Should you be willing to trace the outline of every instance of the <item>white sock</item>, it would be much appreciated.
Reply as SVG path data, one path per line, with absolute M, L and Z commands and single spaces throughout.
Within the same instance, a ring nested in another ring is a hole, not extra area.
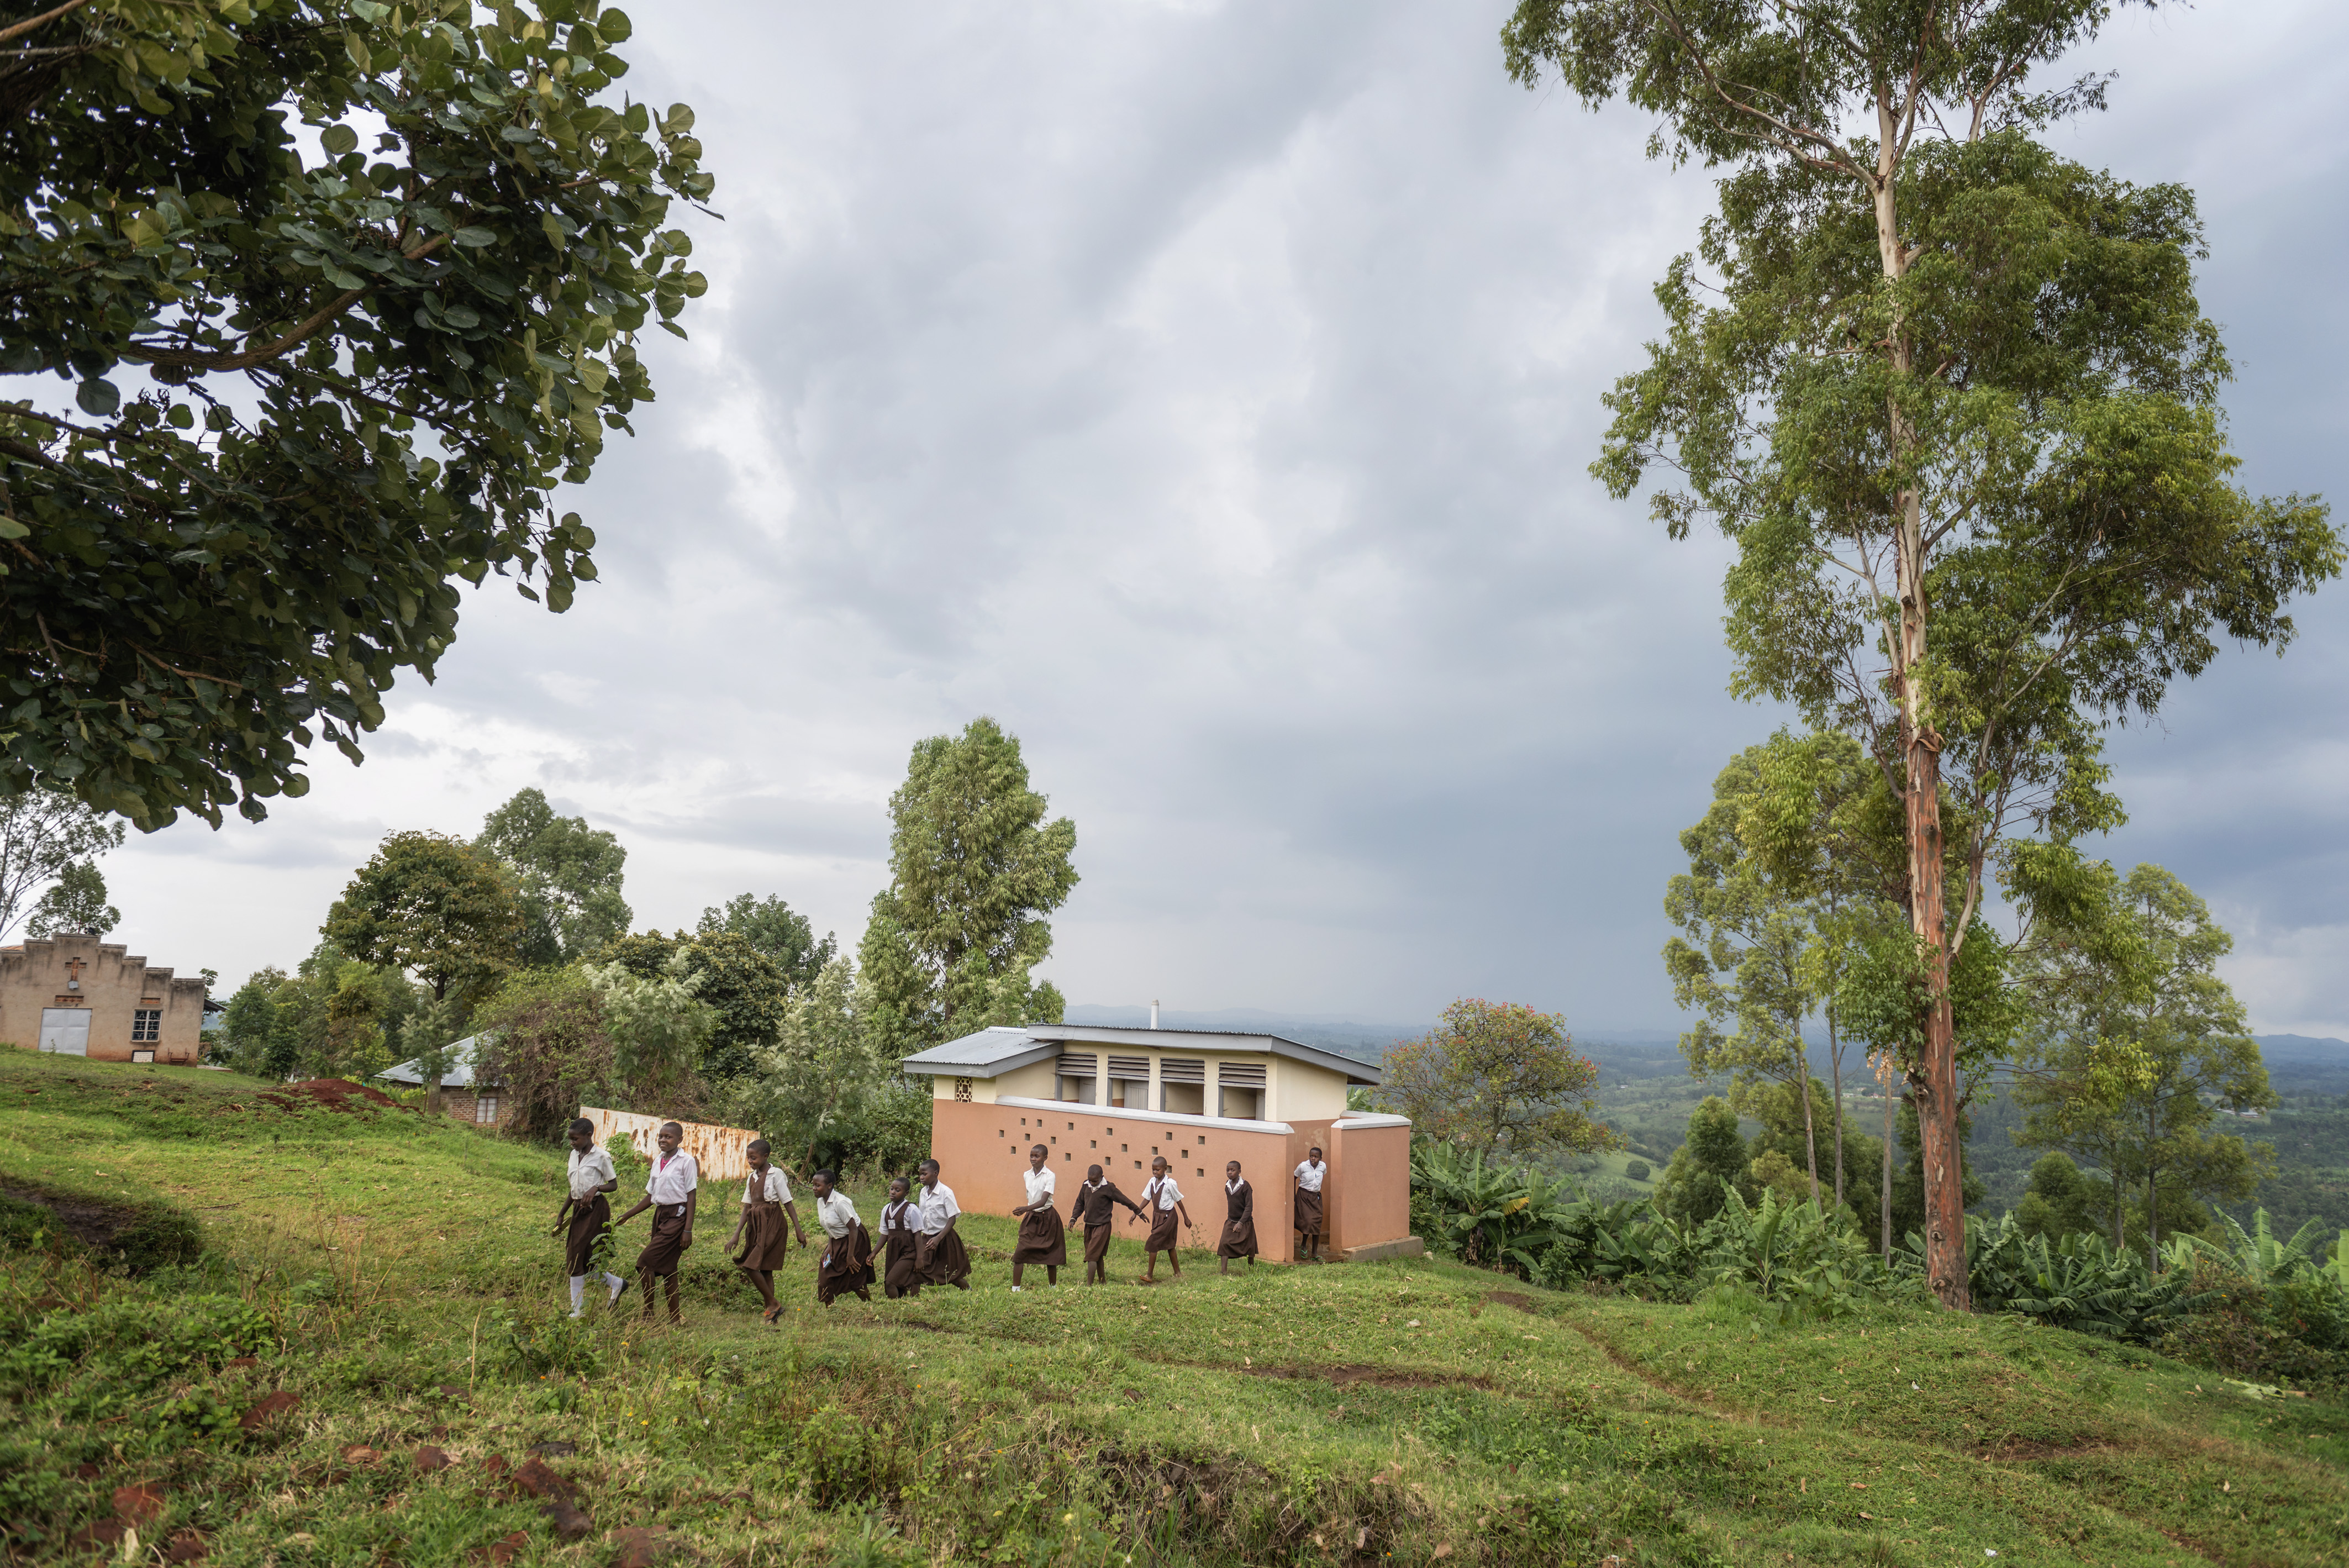
M 572 1310 L 574 1315 L 577 1315 L 583 1309 L 584 1293 L 588 1275 L 572 1276 L 569 1281 Z
M 610 1301 L 616 1301 L 626 1282 L 623 1277 L 608 1272 L 600 1275 L 610 1293 Z

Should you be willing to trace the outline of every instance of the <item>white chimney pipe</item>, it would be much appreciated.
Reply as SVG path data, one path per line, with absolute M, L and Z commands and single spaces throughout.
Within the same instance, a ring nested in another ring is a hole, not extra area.
M 1151 1005 L 1149 1028 L 1154 1031 L 1160 1028 L 1159 1013 L 1159 1002 L 1154 999 Z

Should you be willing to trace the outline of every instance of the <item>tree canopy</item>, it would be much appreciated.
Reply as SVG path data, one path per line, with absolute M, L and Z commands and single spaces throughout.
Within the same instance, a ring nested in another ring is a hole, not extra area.
M 696 930 L 701 937 L 723 930 L 740 936 L 781 967 L 793 992 L 802 992 L 812 983 L 837 952 L 837 941 L 832 932 L 816 940 L 807 918 L 794 911 L 781 897 L 771 895 L 762 899 L 747 892 L 719 907 L 704 908 Z
M 88 877 L 78 875 L 85 867 L 94 877 L 98 857 L 124 842 L 125 828 L 60 789 L 38 788 L 10 795 L 0 795 L 0 937 L 48 902 L 47 889 L 73 876 L 82 892 L 65 895 L 70 899 L 88 892 Z M 101 877 L 96 883 L 97 901 L 103 909 L 104 885 Z
M 1507 69 L 1529 86 L 1554 72 L 1592 106 L 1618 96 L 1659 118 L 1651 154 L 1722 168 L 1719 211 L 1658 287 L 1667 332 L 1605 400 L 1615 417 L 1594 472 L 1619 496 L 1661 468 L 1680 476 L 1652 510 L 1673 536 L 1710 519 L 1734 545 L 1725 588 L 1737 693 L 1794 704 L 1812 724 L 1858 740 L 1901 809 L 1920 1044 L 1904 1064 L 1926 1141 L 1928 1272 L 1945 1303 L 1967 1304 L 1952 972 L 2010 836 L 2057 846 L 2120 819 L 2099 754 L 2104 723 L 2157 711 L 2170 680 L 2205 669 L 2222 638 L 2280 647 L 2293 635 L 2286 602 L 2341 570 L 2343 548 L 2321 502 L 2241 490 L 2216 400 L 2230 367 L 2192 290 L 2202 236 L 2191 193 L 2174 184 L 2136 186 L 2067 161 L 2032 139 L 2038 127 L 2104 100 L 2101 78 L 2040 91 L 2032 72 L 2093 37 L 2110 0 L 1840 0 L 1779 7 L 1653 0 L 1522 0 L 1503 33 Z
M 1048 799 L 1032 789 L 1019 742 L 989 717 L 970 722 L 960 736 L 931 736 L 914 746 L 905 783 L 892 795 L 891 885 L 875 897 L 858 961 L 878 1037 L 908 1050 L 992 1024 L 1060 1021 L 1065 1003 L 1055 986 L 1032 982 L 1030 971 L 1051 951 L 1049 915 L 1064 902 L 1079 879 L 1072 864 L 1077 832 L 1069 818 L 1045 821 Z
M 503 863 L 512 871 L 524 928 L 518 953 L 523 963 L 539 967 L 581 959 L 626 929 L 633 915 L 621 892 L 626 852 L 611 831 L 591 828 L 583 816 L 558 817 L 542 791 L 527 786 L 487 817 L 476 845 Z
M 586 479 L 605 441 L 652 393 L 636 337 L 704 290 L 668 208 L 711 193 L 686 106 L 658 114 L 616 93 L 629 19 L 593 0 L 378 2 L 375 0 L 88 0 L 19 22 L 0 80 L 0 373 L 69 382 L 72 408 L 26 393 L 0 410 L 0 618 L 5 625 L 0 791 L 53 784 L 151 830 L 187 810 L 217 826 L 229 806 L 257 821 L 269 797 L 305 793 L 305 751 L 328 741 L 355 761 L 401 670 L 429 677 L 456 634 L 460 585 L 500 573 L 556 612 L 595 574 L 593 529 L 553 495 Z
M 498 862 L 461 840 L 425 831 L 389 834 L 330 910 L 321 933 L 350 959 L 362 963 L 412 972 L 429 989 L 435 1000 L 477 1001 L 494 989 L 515 964 L 523 920 Z
M 1525 1004 L 1462 998 L 1444 1008 L 1437 1027 L 1419 1040 L 1398 1044 L 1388 1051 L 1380 1099 L 1411 1119 L 1416 1132 L 1489 1158 L 1502 1153 L 1529 1158 L 1561 1150 L 1580 1152 L 1614 1147 L 1619 1139 L 1596 1117 L 1599 1069 L 1590 1059 L 1575 1054 L 1561 1015 L 1543 1013 Z

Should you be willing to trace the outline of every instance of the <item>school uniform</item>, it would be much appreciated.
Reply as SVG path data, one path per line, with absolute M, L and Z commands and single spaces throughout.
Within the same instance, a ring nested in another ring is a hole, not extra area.
M 678 1271 L 687 1235 L 688 1201 L 698 1187 L 698 1169 L 694 1158 L 681 1150 L 672 1156 L 656 1158 L 645 1189 L 654 1206 L 651 1234 L 636 1262 L 639 1272 L 655 1276 L 672 1274 Z M 646 1310 L 652 1310 L 648 1298 Z
M 815 1214 L 828 1239 L 816 1271 L 816 1289 L 819 1303 L 828 1305 L 840 1294 L 868 1290 L 874 1279 L 870 1237 L 853 1203 L 836 1189 L 817 1201 Z
M 586 1152 L 571 1150 L 568 1164 L 568 1189 L 573 1202 L 565 1239 L 566 1272 L 571 1289 L 573 1316 L 581 1314 L 588 1276 L 598 1272 L 615 1301 L 626 1281 L 598 1265 L 607 1262 L 611 1246 L 611 1210 L 602 1188 L 616 1180 L 615 1166 L 606 1149 L 592 1146 Z
M 893 1300 L 918 1295 L 921 1283 L 917 1257 L 918 1210 L 910 1199 L 885 1204 L 880 1215 L 884 1250 L 883 1266 L 885 1298 Z
M 747 1176 L 742 1199 L 744 1207 L 743 1251 L 735 1261 L 746 1270 L 770 1272 L 783 1267 L 788 1252 L 791 1226 L 783 1207 L 793 1199 L 787 1178 L 780 1168 L 771 1164 L 762 1177 L 755 1171 Z
M 1176 1206 L 1184 1201 L 1184 1196 L 1171 1174 L 1162 1178 L 1154 1178 L 1145 1185 L 1143 1200 L 1150 1214 L 1150 1229 L 1145 1243 L 1146 1251 L 1174 1251 L 1176 1246 L 1178 1221 Z
M 925 1283 L 947 1285 L 968 1279 L 971 1270 L 968 1251 L 959 1236 L 947 1227 L 961 1212 L 951 1189 L 942 1184 L 923 1188 L 917 1204 L 917 1262 L 921 1277 Z
M 1299 1164 L 1293 1174 L 1296 1185 L 1294 1229 L 1301 1234 L 1309 1237 L 1320 1237 L 1324 1232 L 1324 1201 L 1322 1189 L 1330 1169 L 1326 1161 L 1318 1167 L 1306 1160 Z
M 1105 1262 L 1112 1238 L 1113 1209 L 1121 1205 L 1137 1216 L 1143 1212 L 1141 1206 L 1124 1195 L 1112 1182 L 1106 1179 L 1100 1182 L 1087 1181 L 1081 1184 L 1072 1200 L 1070 1223 L 1083 1226 L 1084 1256 L 1088 1265 Z
M 1065 1229 L 1056 1208 L 1056 1183 L 1054 1171 L 1048 1166 L 1040 1170 L 1030 1168 L 1021 1172 L 1026 1188 L 1028 1210 L 1021 1220 L 1011 1262 L 1020 1264 L 1066 1265 Z
M 1217 1249 L 1218 1257 L 1224 1258 L 1254 1257 L 1259 1251 L 1253 1220 L 1253 1187 L 1244 1179 L 1226 1184 L 1227 1209 L 1226 1220 Z

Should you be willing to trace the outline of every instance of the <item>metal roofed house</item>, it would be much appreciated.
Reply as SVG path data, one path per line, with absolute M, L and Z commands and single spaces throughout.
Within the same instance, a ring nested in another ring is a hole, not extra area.
M 500 1126 L 509 1114 L 502 1085 L 476 1081 L 476 1063 L 480 1036 L 469 1036 L 450 1045 L 450 1066 L 441 1080 L 443 1113 L 486 1127 Z M 409 1087 L 424 1087 L 424 1078 L 417 1060 L 411 1059 L 374 1075 L 378 1080 Z
M 1003 1215 L 1026 1199 L 1021 1177 L 1031 1145 L 1043 1142 L 1051 1152 L 1062 1209 L 1093 1162 L 1137 1200 L 1154 1155 L 1166 1156 L 1206 1244 L 1221 1231 L 1224 1162 L 1237 1158 L 1256 1190 L 1257 1241 L 1267 1261 L 1291 1261 L 1298 1251 L 1291 1210 L 1291 1173 L 1311 1147 L 1321 1146 L 1330 1170 L 1324 1186 L 1328 1253 L 1357 1260 L 1420 1251 L 1409 1226 L 1409 1121 L 1405 1117 L 1348 1111 L 1348 1088 L 1381 1083 L 1380 1066 L 1275 1034 L 1038 1023 L 992 1027 L 905 1057 L 902 1069 L 933 1080 L 933 1150 L 964 1209 Z

